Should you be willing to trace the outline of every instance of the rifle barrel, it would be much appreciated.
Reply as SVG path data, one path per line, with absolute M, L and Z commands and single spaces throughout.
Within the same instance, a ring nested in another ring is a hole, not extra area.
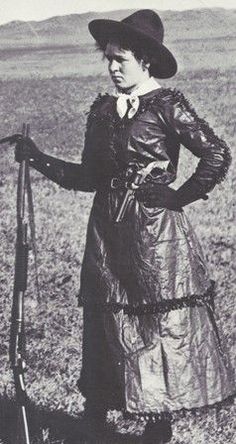
M 24 159 L 20 162 L 18 178 L 17 195 L 17 233 L 16 240 L 15 271 L 12 312 L 11 327 L 10 350 L 10 359 L 14 377 L 16 396 L 18 407 L 18 417 L 19 423 L 17 426 L 16 442 L 19 444 L 30 444 L 26 407 L 28 401 L 24 379 L 25 366 L 24 357 L 24 298 L 27 285 L 28 244 L 27 241 L 27 224 L 25 220 L 26 174 L 29 167 L 28 161 Z M 23 139 L 29 135 L 29 125 L 23 124 L 22 135 Z

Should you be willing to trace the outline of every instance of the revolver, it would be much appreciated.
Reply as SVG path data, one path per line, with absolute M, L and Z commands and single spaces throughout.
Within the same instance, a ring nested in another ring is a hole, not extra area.
M 118 210 L 114 221 L 117 223 L 121 222 L 123 219 L 127 209 L 130 203 L 134 198 L 135 192 L 144 181 L 149 174 L 156 168 L 160 168 L 160 163 L 162 164 L 162 168 L 164 167 L 163 163 L 170 163 L 167 161 L 162 162 L 164 161 L 157 160 L 150 163 L 136 172 L 133 178 L 131 186 L 128 188 L 125 194 L 122 202 Z

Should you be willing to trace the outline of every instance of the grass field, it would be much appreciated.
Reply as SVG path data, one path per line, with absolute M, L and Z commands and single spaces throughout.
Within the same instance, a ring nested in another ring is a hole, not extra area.
M 35 293 L 33 260 L 30 256 L 29 281 L 25 307 L 27 346 L 27 372 L 26 377 L 28 393 L 32 403 L 32 421 L 37 424 L 32 444 L 80 444 L 79 419 L 83 409 L 83 399 L 75 384 L 80 374 L 82 329 L 82 312 L 77 307 L 76 295 L 79 289 L 80 268 L 84 248 L 87 220 L 93 196 L 85 193 L 67 191 L 48 181 L 33 170 L 32 177 L 36 219 L 41 297 L 39 302 Z M 216 310 L 220 317 L 217 321 L 225 336 L 227 345 L 233 360 L 235 331 L 233 325 L 235 289 L 236 290 L 234 245 L 235 237 L 234 214 L 236 173 L 235 164 L 235 72 L 232 68 L 225 71 L 212 70 L 184 72 L 168 84 L 182 90 L 193 103 L 199 115 L 206 118 L 215 129 L 216 133 L 227 141 L 232 148 L 234 159 L 227 180 L 213 191 L 207 203 L 199 202 L 192 205 L 186 210 L 201 240 L 213 279 L 218 283 Z M 0 112 L 0 137 L 20 131 L 22 122 L 30 122 L 32 135 L 37 145 L 45 152 L 72 161 L 79 161 L 83 143 L 86 114 L 95 95 L 112 87 L 104 76 L 85 77 L 65 76 L 50 78 L 32 78 L 5 80 L 0 82 L 1 95 Z M 0 443 L 7 444 L 13 435 L 14 413 L 14 390 L 8 359 L 9 328 L 13 283 L 15 228 L 15 201 L 17 170 L 12 149 L 1 145 L 0 181 L 1 207 L 0 236 L 1 289 L 0 362 L 1 368 L 0 391 Z M 236 439 L 234 428 L 234 410 L 232 406 L 221 410 L 177 420 L 174 426 L 174 437 L 171 444 L 233 444 Z M 124 422 L 119 413 L 111 412 L 108 420 L 117 426 L 117 431 L 105 437 L 103 443 L 125 443 L 140 442 L 138 436 L 142 430 L 142 424 Z M 181 168 L 178 183 L 191 173 L 196 163 L 190 154 L 183 150 Z M 136 438 L 129 436 L 132 431 Z
M 94 49 L 94 45 L 68 45 L 61 46 L 51 46 L 11 48 L 2 48 L 0 45 L 0 70 L 2 79 L 37 78 L 46 78 L 66 76 L 86 76 L 89 74 L 94 76 L 106 74 L 106 65 L 103 61 L 100 53 Z M 189 40 L 183 39 L 178 39 L 174 42 L 169 43 L 168 47 L 173 51 L 178 61 L 178 65 L 180 70 L 187 66 L 191 66 L 192 70 L 196 71 L 209 68 L 220 71 L 222 73 L 227 69 L 231 69 L 235 66 L 236 48 L 236 37 L 234 35 L 223 38 L 201 38 Z

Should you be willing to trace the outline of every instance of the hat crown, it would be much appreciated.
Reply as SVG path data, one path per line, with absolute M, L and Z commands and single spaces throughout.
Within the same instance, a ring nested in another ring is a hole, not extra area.
M 161 20 L 158 14 L 154 11 L 147 9 L 139 10 L 122 20 L 121 22 L 132 27 L 141 32 L 151 36 L 161 43 L 163 42 L 164 34 L 164 28 Z
M 103 51 L 109 41 L 119 40 L 129 46 L 138 48 L 149 49 L 152 60 L 150 67 L 150 73 L 154 76 L 160 78 L 171 78 L 177 71 L 177 64 L 173 55 L 163 43 L 164 33 L 164 29 L 161 18 L 159 16 L 154 10 L 146 9 L 137 11 L 120 21 L 105 19 L 95 19 L 89 23 L 89 31 L 97 42 Z

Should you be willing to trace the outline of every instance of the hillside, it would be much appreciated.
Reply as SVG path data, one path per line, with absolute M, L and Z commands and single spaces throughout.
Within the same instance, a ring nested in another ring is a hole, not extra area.
M 76 14 L 54 17 L 38 22 L 34 21 L 28 22 L 16 21 L 0 26 L 0 64 L 1 80 L 8 79 L 39 77 L 43 78 L 69 76 L 86 76 L 91 75 L 95 76 L 107 73 L 107 68 L 100 55 L 95 49 L 94 42 L 88 31 L 88 23 L 95 18 L 104 17 L 119 20 L 132 13 L 133 10 L 122 10 L 103 13 L 92 12 L 84 14 Z M 226 10 L 222 8 L 214 9 L 199 9 L 184 11 L 162 11 L 160 14 L 163 20 L 166 32 L 165 42 L 169 48 L 175 55 L 178 62 L 179 71 L 211 69 L 223 71 L 231 69 L 235 66 L 236 50 L 236 38 L 235 27 L 236 10 Z
M 0 26 L 0 48 L 12 48 L 40 46 L 83 45 L 91 44 L 93 41 L 89 34 L 87 26 L 90 20 L 97 18 L 110 18 L 116 20 L 120 20 L 126 16 L 133 12 L 133 10 L 121 10 L 119 11 L 112 11 L 103 13 L 91 12 L 84 14 L 74 14 L 70 15 L 53 17 L 42 21 L 14 21 Z M 222 8 L 217 8 L 213 9 L 199 9 L 184 11 L 162 11 L 160 14 L 167 30 L 166 41 L 175 41 L 189 39 L 220 38 L 224 37 L 230 40 L 235 36 L 235 27 L 236 10 L 226 10 Z

